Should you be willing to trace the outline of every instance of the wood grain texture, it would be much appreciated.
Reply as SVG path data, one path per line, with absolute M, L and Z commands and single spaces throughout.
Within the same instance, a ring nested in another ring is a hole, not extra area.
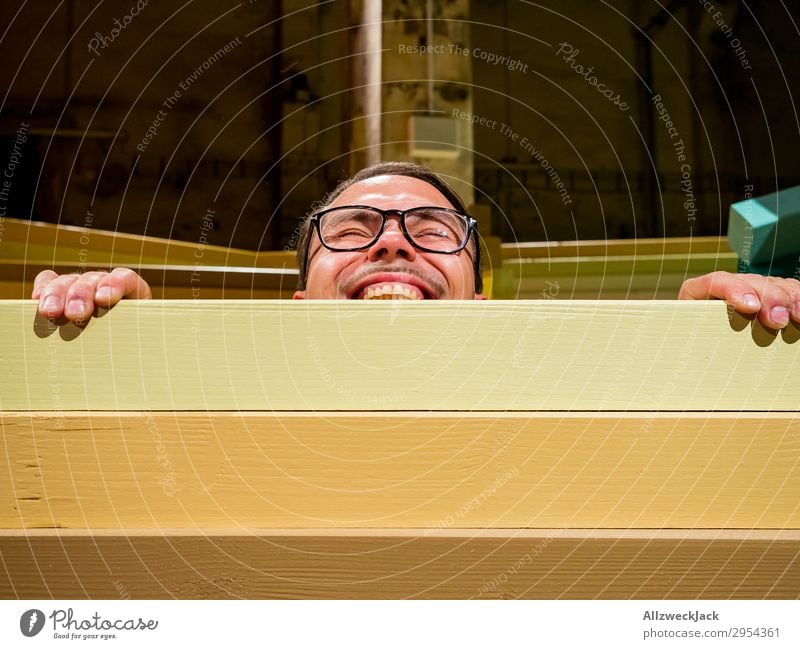
M 81 329 L 72 324 L 59 326 L 37 317 L 33 301 L 0 302 L 0 326 L 4 341 L 0 370 L 0 409 L 5 410 L 430 410 L 445 410 L 796 411 L 800 402 L 800 327 L 793 325 L 777 334 L 736 315 L 729 324 L 725 305 L 718 302 L 655 302 L 573 301 L 487 302 L 235 301 L 126 301 Z
M 150 286 L 154 299 L 267 299 L 290 298 L 296 288 L 298 271 L 290 268 L 264 268 L 223 266 L 157 265 L 130 264 L 131 268 L 141 275 Z M 30 297 L 36 275 L 42 270 L 51 269 L 60 274 L 76 273 L 75 264 L 53 263 L 24 263 L 0 260 L 0 299 L 26 299 Z M 90 270 L 109 270 L 114 266 L 99 264 L 91 265 Z
M 678 237 L 560 241 L 506 242 L 501 245 L 502 259 L 550 258 L 565 257 L 600 257 L 624 255 L 681 255 L 688 256 L 700 253 L 712 253 L 725 256 L 732 254 L 726 237 L 710 236 L 700 237 Z
M 431 532 L 457 527 L 590 528 L 800 528 L 800 415 L 710 414 L 380 413 L 320 413 L 316 415 L 284 413 L 6 413 L 0 416 L 3 462 L 0 466 L 0 528 L 55 528 L 386 527 L 428 528 Z
M 552 298 L 564 300 L 585 299 L 622 300 L 675 299 L 683 282 L 688 278 L 716 271 L 736 272 L 738 261 L 734 253 L 650 254 L 627 255 L 587 256 L 573 257 L 559 256 L 506 259 L 501 267 L 493 269 L 493 297 L 500 299 L 531 299 Z
M 493 297 L 499 299 L 614 299 L 618 300 L 675 299 L 685 278 L 719 270 L 736 272 L 738 260 L 724 237 L 680 237 L 682 238 L 527 242 L 502 244 L 502 265 L 493 266 Z
M 664 599 L 797 598 L 800 593 L 800 532 L 651 531 L 635 533 L 623 530 L 603 531 L 535 530 L 453 530 L 430 535 L 421 530 L 349 530 L 279 531 L 239 530 L 189 533 L 171 530 L 118 533 L 104 531 L 0 533 L 0 549 L 4 570 L 0 570 L 0 597 L 32 599 L 203 598 L 391 598 Z
M 221 266 L 225 265 L 280 268 L 295 267 L 294 253 L 289 251 L 267 251 L 261 252 L 190 242 L 97 229 L 46 223 L 5 217 L 3 224 L 4 228 L 0 251 L 4 259 L 30 263 L 38 262 L 72 264 L 73 268 L 81 264 L 95 264 L 123 266 L 145 264 L 173 265 L 178 264 Z

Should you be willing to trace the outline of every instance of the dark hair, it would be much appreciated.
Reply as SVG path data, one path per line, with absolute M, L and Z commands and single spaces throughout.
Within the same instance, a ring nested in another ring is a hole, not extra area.
M 307 251 L 312 233 L 310 218 L 313 214 L 329 206 L 337 197 L 354 184 L 372 177 L 387 175 L 407 176 L 421 180 L 437 189 L 452 205 L 459 212 L 466 214 L 466 207 L 457 192 L 438 175 L 428 168 L 414 163 L 389 161 L 377 163 L 363 169 L 350 178 L 341 182 L 321 201 L 313 205 L 311 211 L 304 217 L 300 227 L 296 253 L 299 271 L 298 290 L 305 290 L 308 274 Z M 475 292 L 480 293 L 483 289 L 480 246 L 476 229 L 475 234 L 474 271 Z

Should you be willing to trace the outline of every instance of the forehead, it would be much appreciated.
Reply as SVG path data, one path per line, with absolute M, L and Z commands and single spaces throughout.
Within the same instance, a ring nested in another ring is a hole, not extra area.
M 331 208 L 346 205 L 367 205 L 383 209 L 398 209 L 402 210 L 420 206 L 433 206 L 450 208 L 454 207 L 448 199 L 435 187 L 422 180 L 406 176 L 390 175 L 383 175 L 366 179 L 355 183 L 346 189 L 331 203 Z

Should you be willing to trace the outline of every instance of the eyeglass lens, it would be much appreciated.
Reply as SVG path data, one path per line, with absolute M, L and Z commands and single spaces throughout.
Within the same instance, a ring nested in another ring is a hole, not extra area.
M 462 246 L 467 232 L 467 221 L 457 214 L 442 209 L 425 208 L 411 210 L 406 213 L 405 224 L 408 233 L 412 240 L 421 247 L 444 252 L 453 251 Z M 320 219 L 320 230 L 324 243 L 332 248 L 353 249 L 368 245 L 375 239 L 380 231 L 383 220 L 381 212 L 362 208 L 340 208 L 323 214 Z

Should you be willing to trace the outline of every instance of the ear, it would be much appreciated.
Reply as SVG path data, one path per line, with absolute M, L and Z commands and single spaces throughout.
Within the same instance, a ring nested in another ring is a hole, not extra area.
M 306 299 L 306 292 L 304 291 L 295 291 L 293 295 L 293 299 L 295 300 L 299 300 Z
M 475 300 L 488 300 L 488 298 L 487 296 L 483 294 L 477 293 L 474 297 Z

